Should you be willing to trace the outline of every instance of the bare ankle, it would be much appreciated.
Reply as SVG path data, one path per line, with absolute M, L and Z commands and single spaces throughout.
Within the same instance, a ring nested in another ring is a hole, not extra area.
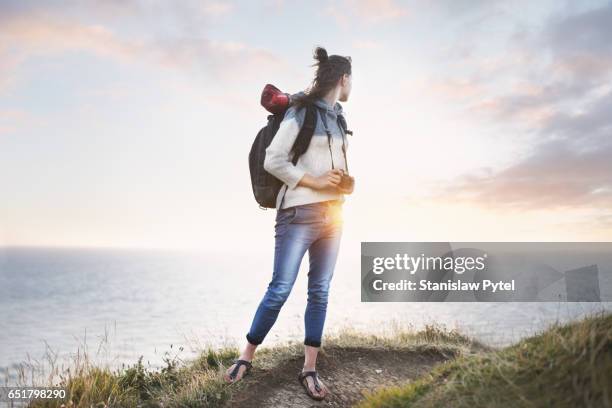
M 251 362 L 253 359 L 253 355 L 251 354 L 244 354 L 244 353 L 240 355 L 239 359 L 244 360 Z
M 249 345 L 244 349 L 240 355 L 239 359 L 245 360 L 249 362 L 253 360 L 256 348 L 256 346 Z

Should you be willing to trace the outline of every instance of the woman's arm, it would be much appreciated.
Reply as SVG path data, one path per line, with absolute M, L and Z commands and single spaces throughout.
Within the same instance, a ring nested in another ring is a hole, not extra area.
M 290 107 L 286 112 L 284 117 L 275 136 L 269 146 L 267 147 L 264 162 L 264 169 L 277 178 L 287 184 L 290 189 L 295 188 L 307 172 L 294 165 L 290 160 L 290 151 L 297 137 L 304 119 L 305 110 L 296 111 L 295 107 Z
M 267 148 L 264 163 L 264 169 L 288 185 L 288 189 L 292 189 L 299 185 L 318 190 L 330 189 L 330 191 L 337 191 L 341 178 L 342 170 L 338 169 L 331 170 L 317 177 L 310 175 L 304 170 L 299 168 L 292 163 L 290 159 L 290 151 L 298 135 L 304 120 L 305 114 L 305 108 L 298 111 L 294 107 L 290 107 L 287 111 L 274 138 Z M 340 192 L 351 193 L 340 190 Z

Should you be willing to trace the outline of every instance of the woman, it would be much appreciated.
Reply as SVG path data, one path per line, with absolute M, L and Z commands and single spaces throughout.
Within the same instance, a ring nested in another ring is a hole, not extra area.
M 338 123 L 338 115 L 342 114 L 342 107 L 337 101 L 347 101 L 352 88 L 351 58 L 335 55 L 328 56 L 325 49 L 318 47 L 315 51 L 316 75 L 308 91 L 297 94 L 291 106 L 286 112 L 277 133 L 266 151 L 264 166 L 266 170 L 285 183 L 278 194 L 276 208 L 274 272 L 266 292 L 256 312 L 247 336 L 247 343 L 240 356 L 226 372 L 225 377 L 228 382 L 238 381 L 249 372 L 255 351 L 273 325 L 294 284 L 304 253 L 309 252 L 310 267 L 308 275 L 308 296 L 305 314 L 305 362 L 298 379 L 312 398 L 319 400 L 327 396 L 328 390 L 319 378 L 315 368 L 326 314 L 329 288 L 338 253 L 342 230 L 341 208 L 344 201 L 344 194 L 352 194 L 353 183 L 340 185 L 342 175 L 347 174 L 346 153 L 348 140 Z M 291 162 L 291 150 L 305 117 L 305 106 L 310 103 L 315 105 L 319 114 L 312 139 L 305 153 L 301 155 L 295 166 Z

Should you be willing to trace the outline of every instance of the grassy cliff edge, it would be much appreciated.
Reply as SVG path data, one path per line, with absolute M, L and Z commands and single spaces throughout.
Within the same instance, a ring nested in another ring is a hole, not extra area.
M 439 365 L 417 381 L 401 386 L 387 388 L 368 394 L 364 401 L 359 404 L 358 408 L 383 407 L 527 407 L 612 407 L 612 314 L 601 313 L 566 325 L 557 325 L 508 347 L 472 355 L 463 355 Z
M 557 325 L 508 347 L 497 349 L 487 347 L 454 331 L 430 326 L 420 331 L 397 329 L 390 335 L 383 336 L 360 333 L 347 329 L 326 338 L 320 354 L 319 369 L 332 394 L 332 402 L 334 406 L 383 407 L 566 407 L 612 407 L 612 314 L 601 313 L 566 325 Z M 302 365 L 303 345 L 296 341 L 277 346 L 261 348 L 255 357 L 253 374 L 233 385 L 224 384 L 221 374 L 238 354 L 237 348 L 207 349 L 193 361 L 185 362 L 169 359 L 161 370 L 149 370 L 140 362 L 118 370 L 96 367 L 83 360 L 60 375 L 60 385 L 68 390 L 66 401 L 51 400 L 32 403 L 33 407 L 151 407 L 300 406 L 305 402 L 311 403 L 293 377 Z

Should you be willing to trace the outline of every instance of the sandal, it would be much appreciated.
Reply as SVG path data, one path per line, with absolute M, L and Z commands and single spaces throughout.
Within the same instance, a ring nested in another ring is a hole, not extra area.
M 320 384 L 318 379 L 318 375 L 316 371 L 307 371 L 301 372 L 298 376 L 298 380 L 302 385 L 305 389 L 307 393 L 312 399 L 317 400 L 323 400 L 327 394 L 325 396 L 321 396 L 313 394 L 308 384 L 306 378 L 310 376 L 313 377 L 314 385 L 315 390 L 319 392 L 323 389 Z
M 236 359 L 232 361 L 236 365 L 232 371 L 230 372 L 229 377 L 232 381 L 231 382 L 233 383 L 235 379 L 239 372 L 239 370 L 242 365 L 246 366 L 246 369 L 241 379 L 248 375 L 252 367 L 252 363 L 248 361 L 240 359 Z

